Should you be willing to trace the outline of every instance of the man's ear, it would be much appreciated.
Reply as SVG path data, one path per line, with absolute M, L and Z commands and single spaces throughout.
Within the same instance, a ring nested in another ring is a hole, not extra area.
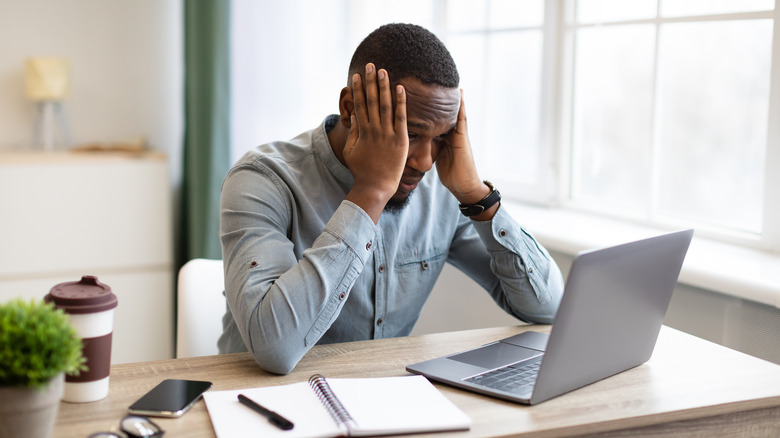
M 344 87 L 341 91 L 339 101 L 339 105 L 340 123 L 348 130 L 351 126 L 351 122 L 350 118 L 354 111 L 354 105 L 352 89 L 349 87 Z

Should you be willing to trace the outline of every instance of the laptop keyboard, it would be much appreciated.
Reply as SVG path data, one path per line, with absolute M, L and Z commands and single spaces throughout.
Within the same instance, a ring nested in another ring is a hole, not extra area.
M 541 358 L 533 360 L 510 365 L 465 379 L 464 381 L 491 388 L 517 394 L 522 394 L 526 393 L 530 394 L 537 377 Z

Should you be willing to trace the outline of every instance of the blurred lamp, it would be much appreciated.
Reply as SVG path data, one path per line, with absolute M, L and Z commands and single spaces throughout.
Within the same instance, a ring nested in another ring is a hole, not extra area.
M 54 149 L 55 137 L 55 126 L 61 137 L 62 144 L 69 145 L 69 135 L 61 101 L 69 94 L 69 76 L 70 64 L 68 59 L 53 57 L 37 57 L 27 59 L 25 65 L 25 85 L 27 98 L 38 103 L 38 113 L 35 128 L 35 145 L 43 145 L 45 150 L 50 151 Z

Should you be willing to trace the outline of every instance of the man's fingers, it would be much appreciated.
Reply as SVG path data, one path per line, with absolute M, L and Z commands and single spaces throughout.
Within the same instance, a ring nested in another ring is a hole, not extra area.
M 353 75 L 352 82 L 353 96 L 356 120 L 357 127 L 353 127 L 353 131 L 357 131 L 360 136 L 365 135 L 369 138 L 379 139 L 375 136 L 389 136 L 396 139 L 400 136 L 405 142 L 408 136 L 406 107 L 407 99 L 405 88 L 400 85 L 392 89 L 388 72 L 383 69 L 376 70 L 374 64 L 367 63 L 364 78 L 359 74 Z
M 377 75 L 374 64 L 368 63 L 365 70 L 365 96 L 368 118 L 371 123 L 380 123 L 379 103 L 379 99 L 377 83 Z
M 402 138 L 408 138 L 407 127 L 407 121 L 406 106 L 407 98 L 404 86 L 402 85 L 396 85 L 396 102 L 395 117 L 394 121 L 396 134 Z
M 358 126 L 368 126 L 368 116 L 365 101 L 365 95 L 360 74 L 355 73 L 352 78 L 352 90 L 353 96 L 354 114 L 358 121 Z
M 467 119 L 465 105 L 463 88 L 460 91 L 460 103 L 459 110 L 457 118 L 456 130 L 461 134 L 467 134 Z
M 359 136 L 359 125 L 356 117 L 354 113 L 350 117 L 350 121 L 351 123 L 346 142 L 346 147 L 350 148 L 356 144 Z
M 391 93 L 389 77 L 385 69 L 380 69 L 377 73 L 377 79 L 379 91 L 379 114 L 382 128 L 387 132 L 392 132 L 393 128 L 393 98 Z

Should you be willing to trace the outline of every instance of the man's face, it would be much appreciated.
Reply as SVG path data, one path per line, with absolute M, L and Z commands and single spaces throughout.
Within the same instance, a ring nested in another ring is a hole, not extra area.
M 399 187 L 386 206 L 386 211 L 396 211 L 401 209 L 406 205 L 410 193 L 415 189 L 425 173 L 431 169 L 439 154 L 442 147 L 447 147 L 449 134 L 455 129 L 460 102 L 460 91 L 456 88 L 448 88 L 436 85 L 427 85 L 414 78 L 405 78 L 397 82 L 405 87 L 407 98 L 407 127 L 409 138 L 409 152 Z

